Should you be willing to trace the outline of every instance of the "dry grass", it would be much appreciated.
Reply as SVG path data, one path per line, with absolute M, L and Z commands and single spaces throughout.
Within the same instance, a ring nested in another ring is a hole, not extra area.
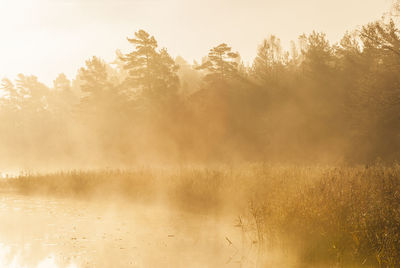
M 2 181 L 2 189 L 10 189 L 25 194 L 42 194 L 68 197 L 112 200 L 116 198 L 127 200 L 148 202 L 155 201 L 165 202 L 172 206 L 198 213 L 213 213 L 227 211 L 240 215 L 238 223 L 250 245 L 258 249 L 257 267 L 270 266 L 272 261 L 270 252 L 279 250 L 281 259 L 293 259 L 292 265 L 308 267 L 396 267 L 400 266 L 400 165 L 389 166 L 377 165 L 366 167 L 281 167 L 259 164 L 254 164 L 234 168 L 220 167 L 206 168 L 144 169 L 132 171 L 69 172 L 44 175 L 28 175 Z

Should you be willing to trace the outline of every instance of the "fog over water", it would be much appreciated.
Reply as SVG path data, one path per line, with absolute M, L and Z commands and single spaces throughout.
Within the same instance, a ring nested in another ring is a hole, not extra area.
M 235 267 L 250 268 L 273 267 L 400 267 L 400 70 L 400 0 L 277 1 L 248 0 L 193 1 L 173 0 L 1 0 L 0 5 L 0 30 L 3 36 L 0 46 L 0 240 L 0 267 L 30 268 L 185 267 Z
M 239 241 L 238 231 L 227 220 L 219 219 L 214 216 L 200 216 L 179 212 L 156 206 L 127 205 L 122 203 L 112 205 L 102 204 L 89 204 L 84 202 L 46 198 L 28 198 L 24 196 L 6 195 L 1 198 L 0 216 L 2 220 L 0 231 L 0 266 L 5 267 L 36 267 L 40 268 L 55 267 L 161 267 L 200 267 L 209 266 L 218 267 L 226 265 L 230 267 L 236 267 L 235 261 L 240 260 L 241 253 L 228 242 L 225 237 L 233 241 Z

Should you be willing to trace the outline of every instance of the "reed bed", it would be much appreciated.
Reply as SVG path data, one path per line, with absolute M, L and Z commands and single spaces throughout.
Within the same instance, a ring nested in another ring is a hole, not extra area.
M 282 266 L 311 267 L 400 267 L 400 165 L 395 164 L 388 166 L 377 164 L 370 166 L 344 167 L 316 166 L 311 167 L 299 166 L 282 166 L 263 164 L 248 164 L 235 167 L 221 166 L 203 167 L 155 168 L 143 168 L 132 170 L 73 171 L 48 174 L 26 174 L 10 179 L 3 179 L 0 184 L 1 189 L 28 195 L 41 195 L 88 199 L 92 202 L 102 200 L 108 202 L 120 199 L 131 202 L 162 202 L 172 207 L 201 214 L 208 213 L 228 213 L 237 215 L 236 225 L 243 233 L 243 245 L 253 248 L 257 253 L 256 267 Z M 280 252 L 273 256 L 270 252 Z

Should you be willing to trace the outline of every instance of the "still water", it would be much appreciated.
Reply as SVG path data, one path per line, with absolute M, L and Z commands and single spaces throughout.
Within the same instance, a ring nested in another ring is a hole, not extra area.
M 0 267 L 52 268 L 117 267 L 252 267 L 251 257 L 246 255 L 242 247 L 243 237 L 240 228 L 234 227 L 235 216 L 201 215 L 166 208 L 161 205 L 136 205 L 117 202 L 112 204 L 64 199 L 22 196 L 3 192 L 0 196 Z

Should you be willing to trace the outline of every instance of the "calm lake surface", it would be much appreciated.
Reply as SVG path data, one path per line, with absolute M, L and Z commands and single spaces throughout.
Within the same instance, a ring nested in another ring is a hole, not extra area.
M 39 267 L 73 268 L 90 267 L 102 268 L 120 267 L 252 267 L 251 250 L 242 250 L 243 237 L 240 228 L 234 227 L 237 215 L 225 216 L 205 214 L 201 215 L 166 208 L 161 205 L 137 205 L 118 202 L 111 204 L 55 198 L 34 197 L 8 193 L 0 193 L 0 267 Z

